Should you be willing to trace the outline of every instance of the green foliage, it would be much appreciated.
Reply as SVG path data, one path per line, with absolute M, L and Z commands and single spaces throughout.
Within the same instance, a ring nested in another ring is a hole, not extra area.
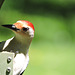
M 16 22 L 18 20 L 27 20 L 33 23 L 33 24 L 35 28 L 35 36 L 34 38 L 31 46 L 29 56 L 30 54 L 30 61 L 28 67 L 25 72 L 24 74 L 27 75 L 75 75 L 74 69 L 75 65 L 74 66 L 75 61 L 74 59 L 75 55 L 74 52 L 75 34 L 75 11 L 73 10 L 75 7 L 75 1 L 73 0 L 69 1 L 65 0 L 55 0 L 57 1 L 51 0 L 18 0 L 6 0 L 4 3 L 0 12 L 0 20 L 2 23 L 0 24 L 12 24 Z M 9 30 L 5 28 L 1 27 L 0 28 L 0 41 L 2 41 L 12 37 L 14 34 Z M 6 32 L 4 31 L 5 29 L 6 31 Z

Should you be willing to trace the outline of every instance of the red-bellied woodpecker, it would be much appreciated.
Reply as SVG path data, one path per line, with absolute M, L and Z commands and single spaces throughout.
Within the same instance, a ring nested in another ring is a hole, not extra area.
M 22 75 L 22 74 L 26 68 L 28 63 L 29 59 L 28 53 L 29 47 L 34 36 L 34 30 L 35 32 L 33 24 L 31 22 L 23 20 L 20 20 L 18 21 L 12 25 L 1 25 L 12 30 L 15 34 L 15 36 L 11 38 L 6 41 L 1 42 L 0 45 L 0 50 L 10 52 L 12 51 L 15 55 L 13 65 L 13 75 Z

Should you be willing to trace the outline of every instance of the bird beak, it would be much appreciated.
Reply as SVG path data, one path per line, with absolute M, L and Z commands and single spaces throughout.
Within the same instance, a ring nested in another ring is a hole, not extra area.
M 16 31 L 21 29 L 18 29 L 14 26 L 16 25 L 2 25 L 2 26 L 10 29 Z

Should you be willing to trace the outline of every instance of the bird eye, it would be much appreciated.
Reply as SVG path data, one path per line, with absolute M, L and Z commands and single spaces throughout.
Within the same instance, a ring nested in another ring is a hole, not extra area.
M 26 31 L 30 28 L 27 28 L 23 27 L 22 30 L 24 31 Z

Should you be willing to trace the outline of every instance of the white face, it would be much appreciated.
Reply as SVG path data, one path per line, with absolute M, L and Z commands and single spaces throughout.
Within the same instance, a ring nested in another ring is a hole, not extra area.
M 26 23 L 21 21 L 17 21 L 17 23 L 21 23 L 23 25 L 21 30 L 26 33 L 30 35 L 32 37 L 34 37 L 34 31 L 30 26 L 26 25 Z
M 21 31 L 25 33 L 26 34 L 31 35 L 29 36 L 34 37 L 34 32 L 32 28 L 28 26 L 27 27 L 26 25 L 22 27 Z
M 34 31 L 31 27 L 26 25 L 27 24 L 23 24 L 23 25 L 20 29 L 16 27 L 15 26 L 15 25 L 12 26 L 13 30 L 14 28 L 16 32 L 19 33 L 29 35 L 30 37 L 34 37 Z

